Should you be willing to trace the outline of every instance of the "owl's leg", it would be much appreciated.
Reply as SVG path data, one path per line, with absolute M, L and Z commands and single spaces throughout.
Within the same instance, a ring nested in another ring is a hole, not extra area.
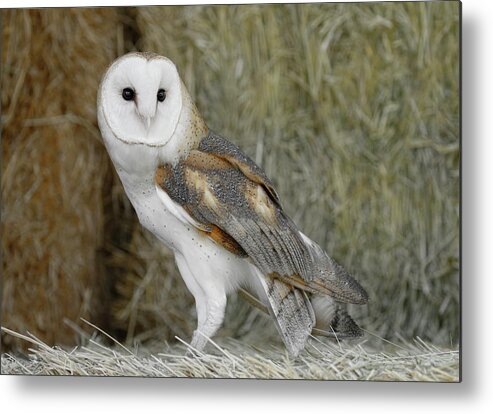
M 207 343 L 208 338 L 213 337 L 221 326 L 224 320 L 225 310 L 227 301 L 226 294 L 223 290 L 213 284 L 206 284 L 202 286 L 198 283 L 185 259 L 182 255 L 176 254 L 175 258 L 178 267 L 187 287 L 195 298 L 197 314 L 197 328 L 194 332 L 190 346 L 199 351 L 203 350 Z
M 195 301 L 197 316 L 197 322 L 198 326 L 205 324 L 207 313 L 207 304 L 206 297 L 204 292 L 200 286 L 196 281 L 184 257 L 179 254 L 175 254 L 175 260 L 181 275 L 187 287 L 194 297 Z

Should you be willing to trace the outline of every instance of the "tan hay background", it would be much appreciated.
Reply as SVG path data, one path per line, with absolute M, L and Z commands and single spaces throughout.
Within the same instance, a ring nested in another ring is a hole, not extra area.
M 23 334 L 27 329 L 49 345 L 74 343 L 75 335 L 64 327 L 63 318 L 76 322 L 81 315 L 129 343 L 149 340 L 173 340 L 175 334 L 187 340 L 195 324 L 194 302 L 177 273 L 170 253 L 138 225 L 96 135 L 95 106 L 97 84 L 106 65 L 118 54 L 135 49 L 156 51 L 172 58 L 211 128 L 228 136 L 265 168 L 279 191 L 285 208 L 303 230 L 350 270 L 369 291 L 372 303 L 352 310 L 363 327 L 387 338 L 419 336 L 434 344 L 456 345 L 459 332 L 459 198 L 458 3 L 417 3 L 160 7 L 117 9 L 42 10 L 3 12 L 2 51 L 2 324 Z M 278 339 L 271 322 L 233 296 L 228 306 L 224 335 L 268 343 Z M 13 337 L 2 335 L 3 343 L 11 343 Z

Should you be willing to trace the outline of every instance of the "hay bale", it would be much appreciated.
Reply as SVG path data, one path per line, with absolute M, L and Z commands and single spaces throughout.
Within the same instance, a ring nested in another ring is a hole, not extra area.
M 2 265 L 3 284 L 1 313 L 3 325 L 22 332 L 29 331 L 50 344 L 74 345 L 78 334 L 63 323 L 65 319 L 77 322 L 82 316 L 104 326 L 108 305 L 106 297 L 107 279 L 101 265 L 99 251 L 103 245 L 103 187 L 110 171 L 108 159 L 100 140 L 96 122 L 96 93 L 100 77 L 108 64 L 116 57 L 117 9 L 80 9 L 2 10 L 2 61 L 1 90 L 2 118 Z M 19 344 L 7 336 L 2 338 L 4 346 L 15 347 Z
M 364 327 L 386 337 L 419 337 L 441 344 L 458 341 L 459 327 L 459 94 L 459 6 L 456 2 L 419 3 L 266 5 L 162 7 L 143 7 L 136 9 L 137 28 L 141 35 L 136 48 L 166 55 L 176 63 L 184 80 L 211 128 L 228 136 L 265 168 L 278 189 L 287 211 L 307 234 L 323 246 L 355 275 L 369 291 L 371 301 L 368 307 L 353 308 Z M 165 301 L 153 299 L 144 306 L 157 317 L 165 312 Z M 120 292 L 128 299 L 134 294 L 131 288 Z M 145 292 L 155 285 L 143 286 L 142 298 L 149 297 Z

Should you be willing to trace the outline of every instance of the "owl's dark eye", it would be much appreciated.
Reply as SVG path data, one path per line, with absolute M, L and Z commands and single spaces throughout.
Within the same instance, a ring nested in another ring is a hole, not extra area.
M 124 100 L 129 101 L 133 100 L 135 96 L 135 93 L 133 89 L 129 88 L 124 88 L 122 92 L 122 96 Z
M 159 89 L 157 95 L 157 99 L 159 102 L 163 102 L 166 98 L 166 91 L 163 89 Z

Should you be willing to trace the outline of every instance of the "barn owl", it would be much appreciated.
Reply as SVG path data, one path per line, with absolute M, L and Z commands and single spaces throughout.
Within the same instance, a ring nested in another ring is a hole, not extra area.
M 200 352 L 223 324 L 228 294 L 243 288 L 252 292 L 271 314 L 289 353 L 295 357 L 303 349 L 315 326 L 327 328 L 341 337 L 359 336 L 361 331 L 344 309 L 344 303 L 365 304 L 368 296 L 362 286 L 315 243 L 301 232 L 283 210 L 279 196 L 264 171 L 231 142 L 209 129 L 192 100 L 173 62 L 166 58 L 152 53 L 130 53 L 117 59 L 104 74 L 98 92 L 98 123 L 107 150 L 141 224 L 173 251 L 178 269 L 187 287 L 194 297 L 197 311 L 197 325 L 190 346 Z

